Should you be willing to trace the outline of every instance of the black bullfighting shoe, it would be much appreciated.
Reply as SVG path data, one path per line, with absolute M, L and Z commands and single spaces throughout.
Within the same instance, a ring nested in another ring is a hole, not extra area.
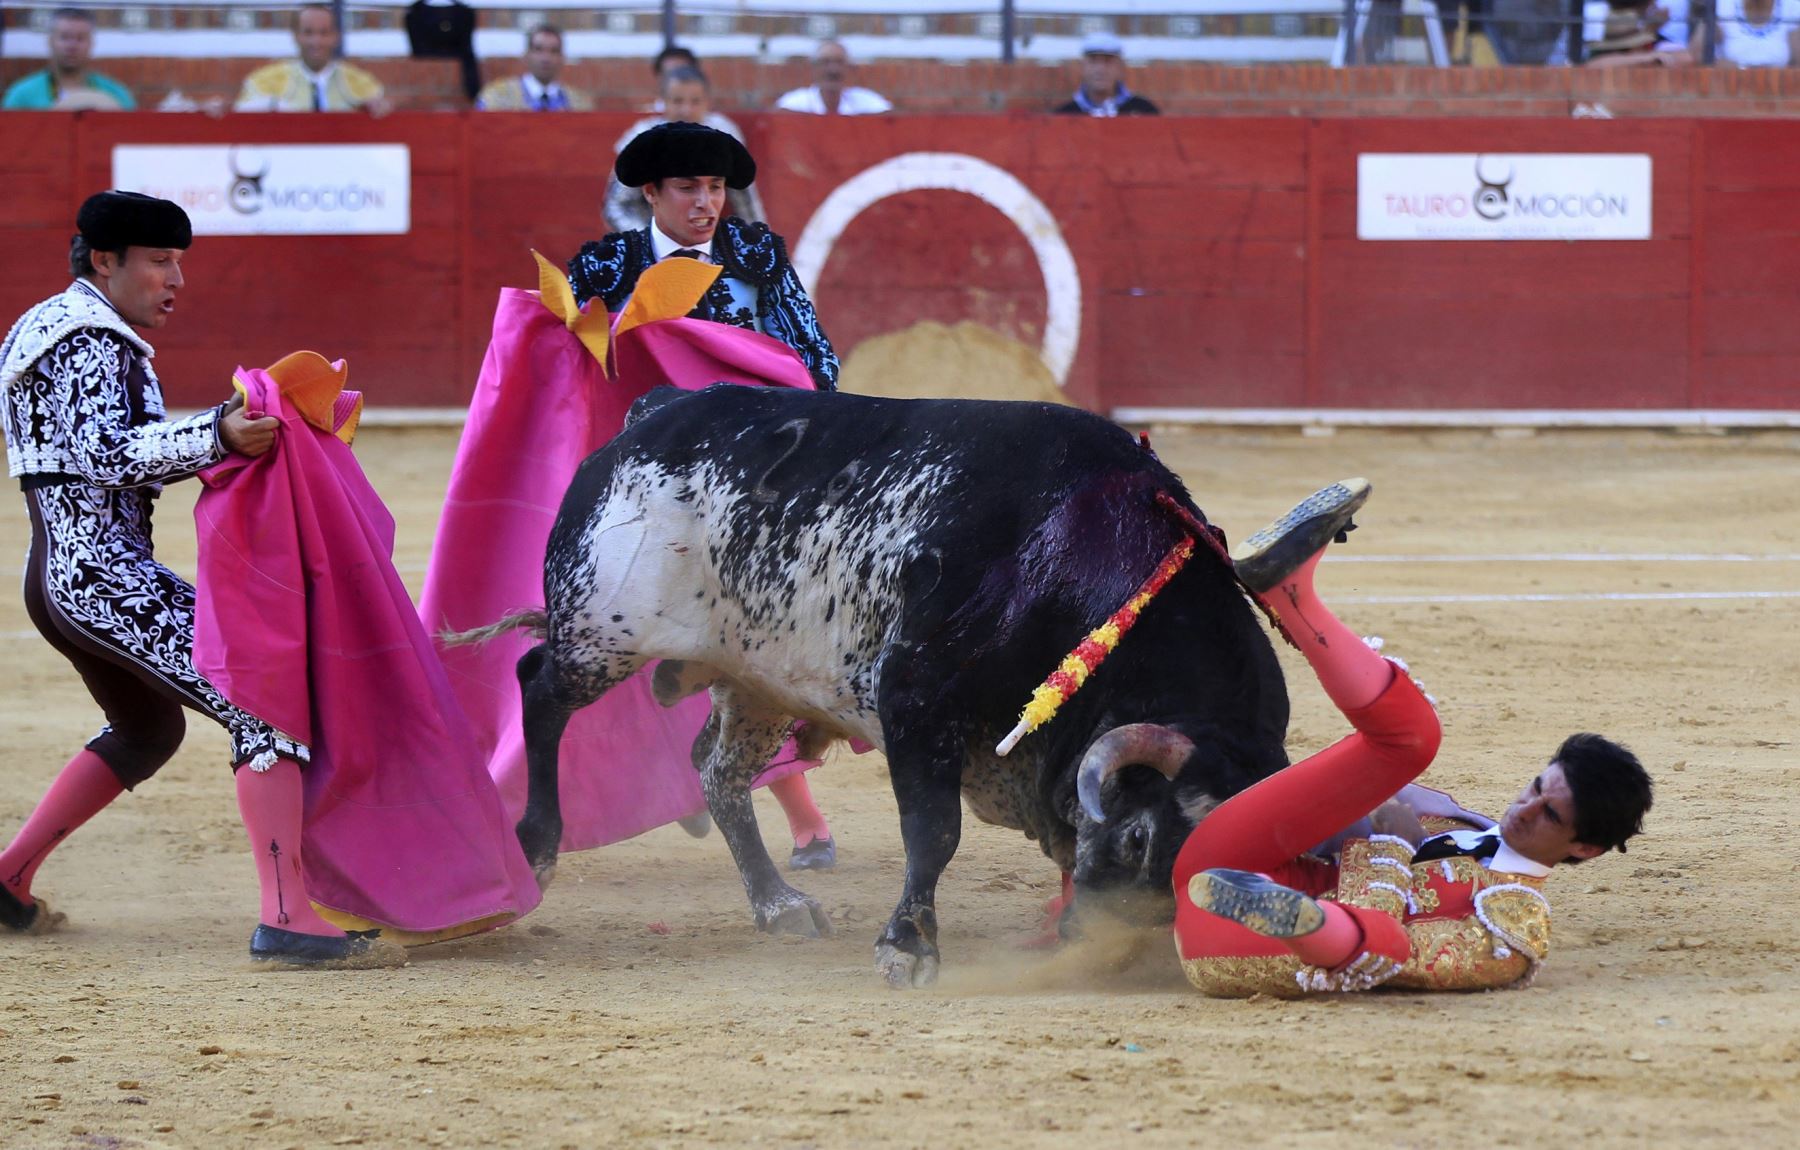
M 788 863 L 789 870 L 823 870 L 832 869 L 836 863 L 835 841 L 831 838 L 814 837 L 805 845 L 795 847 Z
M 1331 541 L 1344 542 L 1348 532 L 1355 529 L 1352 516 L 1364 503 L 1373 489 L 1367 480 L 1353 477 L 1320 489 L 1277 520 L 1239 543 L 1230 555 L 1240 580 L 1258 595 L 1270 590 Z
M 24 903 L 3 886 L 0 886 L 0 926 L 12 932 L 33 935 L 44 934 L 55 930 L 66 922 L 66 916 L 52 910 L 46 902 L 40 898 L 30 905 Z
M 1205 911 L 1233 921 L 1262 936 L 1273 938 L 1293 938 L 1312 933 L 1324 924 L 1325 914 L 1315 899 L 1254 872 L 1217 868 L 1200 872 L 1189 880 L 1188 893 L 1195 905 Z
M 255 963 L 277 969 L 318 970 L 371 969 L 405 966 L 408 960 L 405 948 L 397 943 L 381 938 L 379 930 L 352 931 L 341 937 L 310 935 L 259 924 L 250 942 L 250 956 Z

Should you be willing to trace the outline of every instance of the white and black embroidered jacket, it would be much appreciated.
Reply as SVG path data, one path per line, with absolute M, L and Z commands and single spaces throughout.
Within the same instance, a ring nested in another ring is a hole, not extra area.
M 219 406 L 178 421 L 167 421 L 158 381 L 149 364 L 154 349 L 137 335 L 97 289 L 78 279 L 68 289 L 31 309 L 14 326 L 0 347 L 0 422 L 4 427 L 9 473 L 29 487 L 51 482 L 76 481 L 107 489 L 141 488 L 190 474 L 220 460 L 225 453 L 218 436 Z
M 709 254 L 725 270 L 689 316 L 760 331 L 791 346 L 807 367 L 819 390 L 835 391 L 840 363 L 790 262 L 784 240 L 765 225 L 733 216 L 725 218 L 715 233 Z M 578 304 L 599 296 L 609 311 L 618 311 L 630 297 L 641 274 L 656 261 L 649 226 L 632 231 L 616 232 L 584 245 L 568 265 L 570 283 Z M 744 290 L 733 291 L 733 280 Z

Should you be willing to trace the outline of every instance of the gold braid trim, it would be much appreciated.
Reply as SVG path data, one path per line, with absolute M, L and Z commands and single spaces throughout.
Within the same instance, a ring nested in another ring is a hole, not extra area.
M 1283 998 L 1300 998 L 1304 992 L 1298 981 L 1302 972 L 1309 969 L 1297 956 L 1287 954 L 1266 956 L 1206 956 L 1181 960 L 1184 972 L 1191 984 L 1203 994 L 1216 998 L 1248 998 L 1259 994 Z
M 1386 835 L 1373 835 L 1366 839 L 1354 839 L 1344 842 L 1341 852 L 1336 900 L 1345 905 L 1381 911 L 1403 922 L 1409 911 L 1417 911 L 1412 894 L 1412 845 L 1402 838 Z

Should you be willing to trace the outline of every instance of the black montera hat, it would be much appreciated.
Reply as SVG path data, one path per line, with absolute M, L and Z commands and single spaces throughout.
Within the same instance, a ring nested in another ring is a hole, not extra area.
M 77 229 L 91 249 L 98 251 L 119 251 L 130 246 L 187 249 L 192 243 L 192 224 L 183 209 L 173 202 L 134 192 L 111 190 L 91 195 L 78 210 Z
M 621 184 L 630 187 L 638 187 L 671 177 L 720 176 L 731 189 L 746 189 L 755 179 L 756 165 L 747 148 L 730 134 L 701 124 L 682 122 L 666 122 L 649 128 L 632 139 L 620 153 L 615 164 L 615 173 Z

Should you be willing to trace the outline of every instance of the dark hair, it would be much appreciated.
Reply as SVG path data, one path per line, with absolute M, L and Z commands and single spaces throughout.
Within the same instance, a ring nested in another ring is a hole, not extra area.
M 689 65 L 697 70 L 699 66 L 698 58 L 692 50 L 675 44 L 669 44 L 662 49 L 653 60 L 652 69 L 653 75 L 661 76 L 663 64 L 671 58 L 678 58 L 685 59 Z
M 698 83 L 710 91 L 710 84 L 703 72 L 695 67 L 682 66 L 672 69 L 662 76 L 660 87 L 665 93 L 671 85 L 678 83 Z
M 72 6 L 56 8 L 51 14 L 49 19 L 53 22 L 60 20 L 77 20 L 92 25 L 96 24 L 96 16 L 89 10 Z
M 70 241 L 69 262 L 70 272 L 73 277 L 82 278 L 96 274 L 96 270 L 92 261 L 92 255 L 96 249 L 92 248 L 85 237 L 78 233 Z M 126 257 L 127 249 L 122 248 L 113 252 L 122 262 Z
M 300 5 L 295 14 L 295 27 L 298 28 L 300 15 L 309 10 L 317 10 L 325 12 L 331 17 L 334 30 L 342 31 L 336 12 L 331 5 L 323 3 L 305 3 Z
M 536 37 L 541 34 L 549 34 L 556 38 L 559 51 L 564 47 L 564 35 L 561 28 L 548 22 L 540 22 L 530 27 L 526 33 L 526 44 L 528 48 Z
M 1642 832 L 1643 817 L 1652 807 L 1653 783 L 1637 757 L 1625 747 L 1596 734 L 1580 733 L 1567 737 L 1551 760 L 1561 765 L 1574 805 L 1574 837 L 1577 842 L 1623 853 L 1628 839 Z

